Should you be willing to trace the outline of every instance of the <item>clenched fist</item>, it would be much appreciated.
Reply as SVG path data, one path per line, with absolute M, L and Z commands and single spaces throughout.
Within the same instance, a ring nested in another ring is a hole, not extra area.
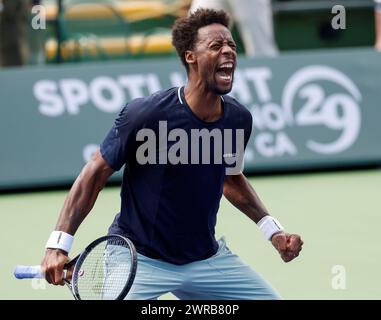
M 41 264 L 43 270 L 45 274 L 45 277 L 48 283 L 56 285 L 64 285 L 64 273 L 63 271 L 65 264 L 69 262 L 69 257 L 68 259 L 67 253 L 59 249 L 53 249 L 47 248 L 44 259 Z
M 297 257 L 302 249 L 303 242 L 300 236 L 296 234 L 289 234 L 284 232 L 280 232 L 272 236 L 271 241 L 273 245 L 279 252 L 284 262 L 288 262 L 292 260 Z

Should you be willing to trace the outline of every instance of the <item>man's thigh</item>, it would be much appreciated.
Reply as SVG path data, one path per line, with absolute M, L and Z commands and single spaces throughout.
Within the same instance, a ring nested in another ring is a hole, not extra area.
M 220 248 L 216 255 L 208 259 L 195 263 L 192 271 L 188 271 L 191 275 L 190 279 L 185 286 L 174 292 L 177 297 L 181 299 L 203 299 L 254 300 L 267 300 L 280 299 L 279 295 L 263 277 L 240 259 L 237 255 L 233 254 L 226 246 L 223 239 L 220 242 Z
M 176 267 L 162 261 L 151 259 L 140 254 L 138 254 L 138 263 L 136 276 L 130 291 L 125 299 L 130 300 L 155 300 L 159 297 L 178 288 L 183 281 L 182 273 L 176 272 L 175 268 Z

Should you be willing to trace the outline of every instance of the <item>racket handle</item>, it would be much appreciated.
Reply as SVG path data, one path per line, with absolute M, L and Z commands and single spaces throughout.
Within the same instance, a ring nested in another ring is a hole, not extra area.
M 14 272 L 14 276 L 18 279 L 22 279 L 41 278 L 45 278 L 40 265 L 33 266 L 29 266 L 17 265 Z

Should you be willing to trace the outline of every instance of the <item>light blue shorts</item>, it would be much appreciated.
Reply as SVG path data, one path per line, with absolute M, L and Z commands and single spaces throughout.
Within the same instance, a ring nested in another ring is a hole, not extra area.
M 215 255 L 207 259 L 183 265 L 176 265 L 165 262 L 161 260 L 152 259 L 138 253 L 138 263 L 137 272 L 134 283 L 126 298 L 130 300 L 143 300 L 156 299 L 162 295 L 170 292 L 180 299 L 193 300 L 241 300 L 280 299 L 279 294 L 256 272 L 236 255 L 232 253 L 226 245 L 224 237 L 218 241 L 219 249 Z

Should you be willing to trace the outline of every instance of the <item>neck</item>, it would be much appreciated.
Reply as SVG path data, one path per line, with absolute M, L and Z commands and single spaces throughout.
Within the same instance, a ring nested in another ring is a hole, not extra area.
M 202 120 L 208 122 L 212 122 L 216 121 L 222 117 L 223 111 L 221 100 L 220 96 L 207 90 L 204 84 L 200 83 L 188 82 L 184 89 L 184 93 L 185 99 L 190 108 L 195 115 Z

